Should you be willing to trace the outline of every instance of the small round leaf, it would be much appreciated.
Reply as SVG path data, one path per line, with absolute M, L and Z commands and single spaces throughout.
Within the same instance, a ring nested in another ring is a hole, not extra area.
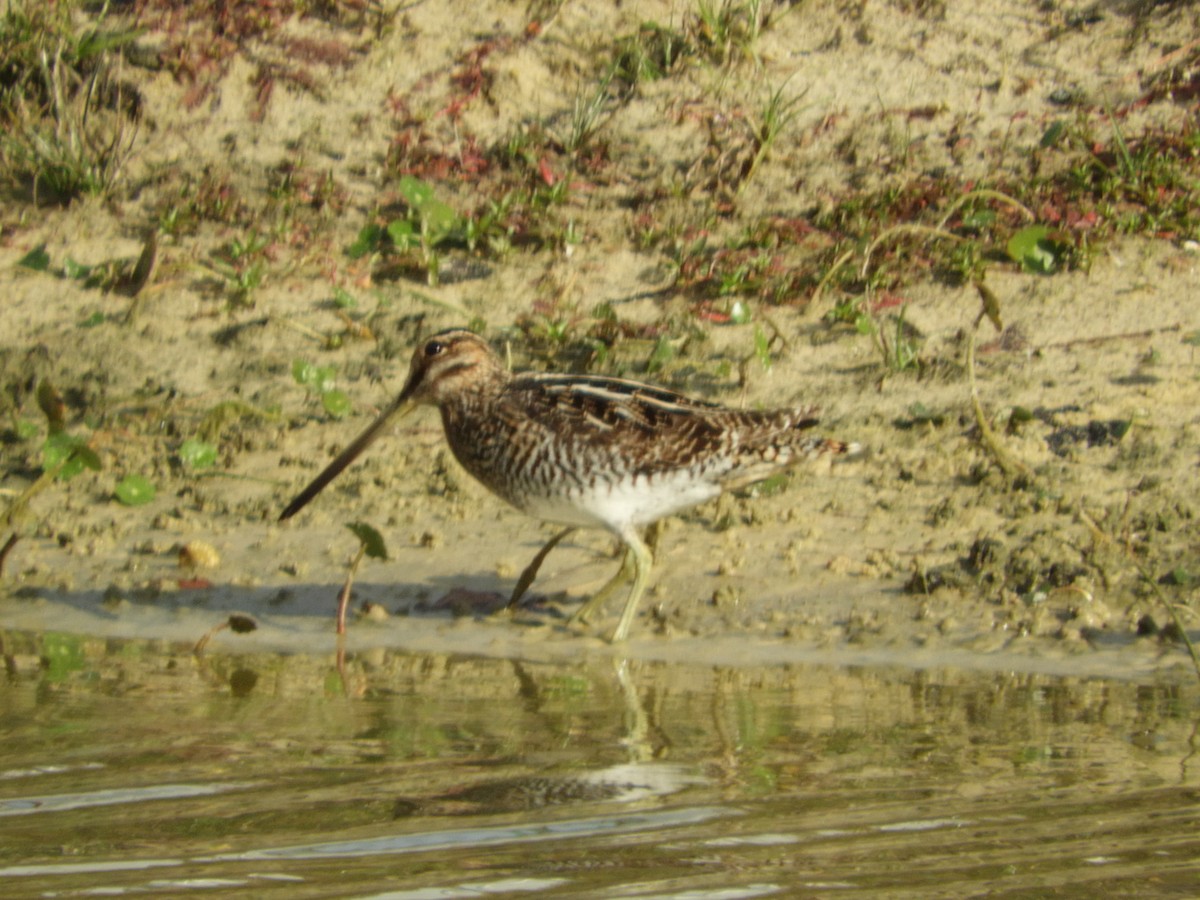
M 292 374 L 294 379 L 298 384 L 306 386 L 311 385 L 315 377 L 316 367 L 304 360 L 300 359 L 295 359 L 292 364 Z
M 208 468 L 214 465 L 217 459 L 217 449 L 213 444 L 193 438 L 185 440 L 179 447 L 179 458 L 185 466 L 193 470 Z
M 116 487 L 115 492 L 117 499 L 126 506 L 137 506 L 146 504 L 154 499 L 156 492 L 154 485 L 142 475 L 127 475 Z
M 383 537 L 377 529 L 365 522 L 347 523 L 346 527 L 354 533 L 362 545 L 367 556 L 376 559 L 384 560 L 388 559 L 385 543 Z
M 323 393 L 321 397 L 323 407 L 329 415 L 335 418 L 339 418 L 343 417 L 349 413 L 351 409 L 351 403 L 349 398 L 342 390 L 330 390 Z

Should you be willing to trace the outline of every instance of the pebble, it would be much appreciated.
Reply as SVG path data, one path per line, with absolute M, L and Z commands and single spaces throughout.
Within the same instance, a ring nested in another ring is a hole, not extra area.
M 181 546 L 178 552 L 178 564 L 181 569 L 209 569 L 218 567 L 221 561 L 219 553 L 212 545 L 202 541 L 189 541 Z

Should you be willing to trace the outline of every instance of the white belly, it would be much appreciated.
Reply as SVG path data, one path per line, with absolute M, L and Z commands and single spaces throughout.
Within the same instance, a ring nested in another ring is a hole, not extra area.
M 721 487 L 687 472 L 670 472 L 651 477 L 645 476 L 621 480 L 612 485 L 602 484 L 590 489 L 566 492 L 553 496 L 532 496 L 524 498 L 520 508 L 526 513 L 548 521 L 585 527 L 599 527 L 618 532 L 623 525 L 642 526 L 713 498 L 721 493 Z

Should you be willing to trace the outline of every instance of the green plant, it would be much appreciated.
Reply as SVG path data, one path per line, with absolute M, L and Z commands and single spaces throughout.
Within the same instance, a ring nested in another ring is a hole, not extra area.
M 55 388 L 47 381 L 43 380 L 38 385 L 36 392 L 38 405 L 47 421 L 47 436 L 41 447 L 42 464 L 40 476 L 17 496 L 0 515 L 0 533 L 9 532 L 9 536 L 0 550 L 0 575 L 7 557 L 20 538 L 20 522 L 24 518 L 30 502 L 56 482 L 70 480 L 86 469 L 98 472 L 102 467 L 100 459 L 86 438 L 68 433 L 65 426 L 65 405 Z M 30 429 L 25 428 L 18 431 L 29 434 Z
M 614 73 L 610 70 L 601 79 L 598 85 L 591 92 L 581 92 L 576 95 L 573 104 L 570 130 L 567 136 L 560 141 L 565 152 L 572 155 L 576 155 L 585 149 L 592 140 L 599 129 L 610 94 L 610 86 Z
M 920 365 L 919 344 L 915 334 L 905 321 L 906 305 L 901 305 L 898 314 L 890 317 L 891 330 L 881 327 L 876 329 L 875 336 L 885 368 L 892 373 L 900 373 L 913 369 L 919 369 Z
M 677 353 L 676 343 L 668 335 L 664 334 L 656 341 L 646 362 L 645 369 L 648 374 L 660 373 L 666 365 L 674 359 Z
M 426 244 L 432 247 L 451 236 L 460 223 L 454 210 L 435 196 L 433 187 L 426 182 L 411 176 L 405 176 L 400 180 L 399 192 L 409 206 L 410 218 L 391 222 L 388 227 L 388 233 L 398 247 L 416 235 Z M 415 224 L 417 231 L 412 230 Z
M 1008 450 L 991 425 L 989 418 L 985 415 L 979 395 L 975 364 L 977 333 L 985 318 L 997 332 L 1002 332 L 1003 326 L 1000 301 L 993 291 L 980 281 L 975 286 L 981 302 L 981 308 L 967 334 L 966 365 L 971 405 L 976 424 L 979 442 L 1005 476 L 1013 483 L 1033 484 L 1035 477 L 1034 472 L 1020 459 Z
M 265 279 L 265 265 L 260 259 L 243 265 L 234 266 L 224 272 L 232 290 L 232 301 L 237 306 L 250 307 L 254 305 L 253 296 Z
M 127 506 L 136 506 L 143 505 L 152 501 L 156 495 L 156 490 L 152 482 L 142 475 L 136 474 L 131 474 L 124 477 L 116 486 L 114 492 L 116 498 L 123 504 Z
M 769 372 L 774 362 L 773 352 L 776 345 L 784 346 L 783 337 L 777 326 L 769 319 L 764 317 L 763 321 L 770 329 L 770 334 L 764 329 L 762 324 L 756 323 L 753 331 L 751 351 L 737 360 L 738 383 L 744 389 L 749 383 L 753 363 L 757 363 L 762 372 Z
M 622 93 L 632 91 L 639 83 L 658 80 L 667 76 L 683 58 L 695 54 L 695 49 L 681 32 L 647 21 L 641 25 L 636 33 L 618 39 L 614 56 L 609 70 L 614 83 L 620 86 Z
M 82 671 L 88 667 L 88 655 L 85 636 L 60 632 L 47 632 L 42 639 L 42 656 L 45 661 L 47 680 L 52 683 L 64 682 L 73 672 Z
M 267 270 L 266 250 L 271 240 L 255 231 L 251 231 L 245 238 L 235 238 L 214 254 L 212 259 L 199 263 L 222 279 L 230 293 L 230 302 L 236 307 L 253 307 L 254 295 L 266 280 Z
M 507 222 L 517 195 L 510 191 L 498 200 L 488 201 L 484 209 L 472 216 L 468 217 L 464 223 L 464 237 L 469 250 L 473 251 L 484 246 L 494 256 L 503 256 L 512 249 L 512 238 L 516 228 Z
M 768 338 L 765 332 L 760 325 L 756 325 L 754 332 L 754 355 L 764 372 L 769 371 L 772 365 L 771 352 L 771 339 Z
M 351 408 L 350 400 L 344 392 L 336 388 L 336 370 L 334 366 L 317 366 L 297 358 L 292 365 L 292 373 L 295 381 L 319 397 L 322 407 L 332 418 L 341 418 L 348 414 Z
M 385 543 L 379 531 L 364 521 L 345 524 L 359 541 L 359 547 L 349 566 L 345 582 L 338 596 L 338 604 L 336 616 L 336 633 L 340 636 L 345 634 L 345 619 L 351 596 L 352 584 L 358 568 L 364 557 L 386 561 L 388 557 Z
M 237 238 L 232 239 L 227 247 L 226 252 L 230 260 L 236 263 L 260 255 L 268 245 L 269 239 L 253 230 L 244 240 Z
M 98 455 L 90 448 L 88 439 L 62 431 L 52 431 L 42 444 L 42 477 L 49 476 L 50 480 L 68 481 L 86 469 L 98 471 L 102 468 Z
M 719 65 L 723 65 L 731 60 L 735 48 L 741 51 L 742 55 L 752 58 L 757 58 L 756 44 L 761 33 L 767 23 L 762 0 L 697 0 L 695 17 L 692 21 L 690 30 L 697 45 L 706 50 L 710 60 Z
M 179 459 L 186 469 L 193 471 L 198 471 L 212 467 L 216 463 L 218 455 L 217 447 L 210 442 L 197 438 L 190 438 L 183 441 L 178 450 Z
M 1110 109 L 1105 110 L 1112 135 L 1106 140 L 1095 133 L 1091 122 L 1084 118 L 1065 128 L 1060 142 L 1065 152 L 1075 151 L 1078 159 L 1056 180 L 1078 206 L 1091 205 L 1088 214 L 1121 233 L 1151 233 L 1161 236 L 1200 237 L 1200 206 L 1197 202 L 1197 161 L 1200 157 L 1200 125 L 1194 116 L 1187 119 L 1178 131 L 1150 130 L 1134 135 L 1123 132 L 1118 116 Z
M 1050 229 L 1043 225 L 1033 225 L 1022 229 L 1014 233 L 1007 242 L 1006 249 L 1008 256 L 1020 265 L 1023 271 L 1040 274 L 1052 274 L 1064 267 L 1069 251 L 1064 242 L 1051 236 Z
M 35 203 L 45 199 L 63 203 L 81 195 L 110 195 L 131 156 L 136 139 L 140 101 L 135 91 L 119 79 L 112 52 L 132 42 L 140 33 L 132 29 L 103 30 L 103 12 L 93 27 L 77 30 L 73 25 L 72 3 L 47 4 L 11 2 L 0 20 L 0 100 L 0 119 L 6 126 L 0 133 L 0 167 L 14 183 L 28 187 Z
M 126 259 L 109 260 L 93 265 L 85 265 L 68 256 L 63 259 L 61 266 L 55 268 L 44 244 L 35 247 L 18 260 L 17 265 L 23 268 L 77 282 L 86 288 L 107 291 L 118 290 L 128 294 L 136 294 L 148 282 L 152 274 L 156 258 L 156 239 L 152 231 L 138 260 Z M 105 317 L 98 312 L 80 322 L 82 327 L 91 327 L 105 321 Z
M 949 280 L 957 284 L 968 284 L 983 280 L 986 270 L 986 261 L 981 244 L 976 240 L 966 240 L 952 246 L 946 259 L 945 271 Z
M 798 111 L 798 105 L 803 98 L 806 92 L 790 98 L 783 97 L 786 82 L 768 96 L 763 105 L 753 136 L 754 154 L 738 186 L 739 192 L 752 179 L 758 168 L 770 152 L 780 134 L 794 119 Z
M 392 221 L 385 226 L 372 223 L 362 229 L 355 240 L 347 249 L 347 253 L 353 260 L 369 255 L 391 252 L 404 256 L 414 251 L 420 250 L 421 265 L 431 286 L 438 284 L 440 263 L 438 248 L 448 241 L 473 242 L 479 240 L 479 227 L 469 231 L 468 223 L 447 204 L 436 197 L 433 187 L 427 181 L 406 174 L 400 179 L 398 190 L 407 207 L 407 216 Z
M 436 251 L 439 245 L 452 238 L 462 236 L 463 221 L 451 207 L 437 198 L 431 185 L 420 179 L 405 175 L 400 181 L 399 191 L 409 208 L 409 218 L 392 221 L 387 227 L 387 233 L 394 247 L 401 253 L 419 246 L 427 273 L 428 283 L 432 286 L 438 284 L 439 258 Z

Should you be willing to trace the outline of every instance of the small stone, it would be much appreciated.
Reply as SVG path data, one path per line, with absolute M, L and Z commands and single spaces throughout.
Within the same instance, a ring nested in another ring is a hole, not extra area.
M 1105 628 L 1113 617 L 1111 610 L 1103 603 L 1094 600 L 1083 604 L 1073 610 L 1073 624 L 1081 629 L 1090 630 L 1097 630 Z
M 42 669 L 44 664 L 42 658 L 35 654 L 11 654 L 4 657 L 6 671 L 10 675 L 32 674 Z
M 839 555 L 829 560 L 827 564 L 827 569 L 833 573 L 842 575 L 855 574 L 860 568 L 858 564 L 845 555 Z
M 360 614 L 362 618 L 369 621 L 380 622 L 386 621 L 390 615 L 386 608 L 380 604 L 367 601 L 362 604 Z
M 730 585 L 725 585 L 714 591 L 712 597 L 712 605 L 717 608 L 723 610 L 731 610 L 735 609 L 740 605 L 741 599 L 740 591 Z
M 731 559 L 724 559 L 718 564 L 717 574 L 724 576 L 737 574 L 744 562 L 744 558 L 736 557 Z
M 189 541 L 181 546 L 178 552 L 178 564 L 181 569 L 195 570 L 204 568 L 208 569 L 215 568 L 220 565 L 221 560 L 218 552 L 212 545 L 202 541 Z

